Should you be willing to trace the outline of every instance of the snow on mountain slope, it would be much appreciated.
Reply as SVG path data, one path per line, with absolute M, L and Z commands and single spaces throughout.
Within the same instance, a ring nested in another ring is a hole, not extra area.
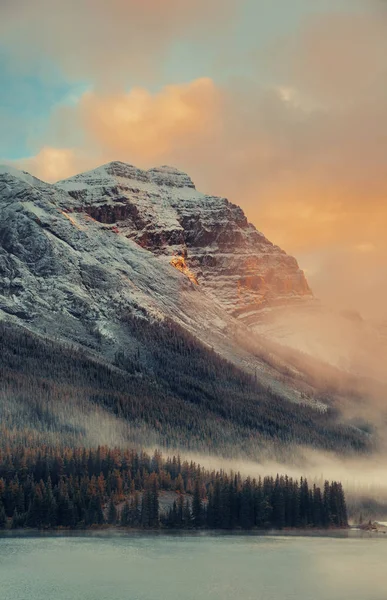
M 313 405 L 324 411 L 324 403 L 317 399 L 320 393 L 301 370 L 302 360 L 290 361 L 279 345 L 291 347 L 349 372 L 360 372 L 363 354 L 374 355 L 370 343 L 361 351 L 361 337 L 348 334 L 348 319 L 330 316 L 313 298 L 305 278 L 296 261 L 270 242 L 248 222 L 242 210 L 225 199 L 200 194 L 187 175 L 167 166 L 143 171 L 122 163 L 112 163 L 51 186 L 11 167 L 0 167 L 0 319 L 10 320 L 39 333 L 80 345 L 109 359 L 122 349 L 130 352 L 131 340 L 125 324 L 125 315 L 133 314 L 150 319 L 172 319 L 228 360 L 251 373 L 283 398 Z
M 178 251 L 168 243 L 173 232 L 185 232 L 180 216 L 173 203 L 192 204 L 192 211 L 205 206 L 206 196 L 198 196 L 187 176 L 166 168 L 149 171 L 147 177 L 140 171 L 135 184 L 121 181 L 121 175 L 115 175 L 114 187 L 110 178 L 104 179 L 106 169 L 134 169 L 130 167 L 113 165 L 100 169 L 56 186 L 49 185 L 17 171 L 4 169 L 0 173 L 0 319 L 9 320 L 33 331 L 68 342 L 75 343 L 110 359 L 120 350 L 131 353 L 131 340 L 125 324 L 125 315 L 132 314 L 152 319 L 173 319 L 221 355 L 251 373 L 255 373 L 261 382 L 283 397 L 296 402 L 310 403 L 323 408 L 321 404 L 314 402 L 312 392 L 305 397 L 305 385 L 283 375 L 275 366 L 260 358 L 258 343 L 252 350 L 239 341 L 249 336 L 248 330 L 225 309 L 228 303 L 217 299 L 210 286 L 194 283 L 187 274 L 171 265 L 171 252 Z M 147 225 L 137 230 L 130 220 L 95 219 L 91 211 L 99 207 L 116 210 L 137 210 L 142 220 L 147 219 Z M 241 210 L 218 198 L 209 212 L 220 209 L 241 215 Z M 150 250 L 137 242 L 146 231 L 150 239 L 157 240 Z M 175 244 L 176 248 L 184 250 L 185 244 Z M 216 228 L 214 221 L 211 226 L 212 236 Z M 218 245 L 210 244 L 212 253 Z
M 115 162 L 58 183 L 56 187 L 69 193 L 72 199 L 68 209 L 88 214 L 94 219 L 107 225 L 157 255 L 182 255 L 187 265 L 200 285 L 223 305 L 229 313 L 243 320 L 244 315 L 258 314 L 262 307 L 311 299 L 312 295 L 303 273 L 299 268 L 295 259 L 270 242 L 248 222 L 242 210 L 224 198 L 205 195 L 197 191 L 189 176 L 170 167 L 142 171 L 132 166 Z
M 58 183 L 56 189 L 68 192 L 71 199 L 66 208 L 73 213 L 89 215 L 94 220 L 105 225 L 107 229 L 134 241 L 157 256 L 169 262 L 184 273 L 232 316 L 264 338 L 305 353 L 345 371 L 380 378 L 384 367 L 380 368 L 381 363 L 369 360 L 376 353 L 386 356 L 385 346 L 377 344 L 377 330 L 326 309 L 313 297 L 306 280 L 295 259 L 273 244 L 247 220 L 242 210 L 224 198 L 208 196 L 197 191 L 189 176 L 171 167 L 166 166 L 146 171 L 120 162 L 114 162 Z

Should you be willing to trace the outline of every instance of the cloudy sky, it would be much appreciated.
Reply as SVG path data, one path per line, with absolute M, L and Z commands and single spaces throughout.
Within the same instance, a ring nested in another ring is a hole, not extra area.
M 189 173 L 201 191 L 225 196 L 243 207 L 251 221 L 274 242 L 297 257 L 315 291 L 326 303 L 359 310 L 366 316 L 387 318 L 387 3 L 380 0 L 140 0 L 0 0 L 0 162 L 11 162 L 51 182 L 112 160 L 122 160 L 144 168 L 169 163 Z

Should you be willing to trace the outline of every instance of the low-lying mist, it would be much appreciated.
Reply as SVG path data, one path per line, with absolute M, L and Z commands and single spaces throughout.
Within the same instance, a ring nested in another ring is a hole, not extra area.
M 309 397 L 326 405 L 328 410 L 334 411 L 338 420 L 358 429 L 374 439 L 375 451 L 362 456 L 344 457 L 337 453 L 327 453 L 303 447 L 293 452 L 286 463 L 268 459 L 251 462 L 242 460 L 219 462 L 215 457 L 199 457 L 206 465 L 215 468 L 232 468 L 253 476 L 277 473 L 284 473 L 296 477 L 305 476 L 316 482 L 326 479 L 336 479 L 342 482 L 346 490 L 351 513 L 381 517 L 387 514 L 387 321 L 378 323 L 365 320 L 358 314 L 350 311 L 340 312 L 322 307 L 316 300 L 308 305 L 265 310 L 253 329 L 257 336 L 256 341 L 266 352 L 267 361 L 281 369 L 286 377 Z M 250 347 L 254 344 L 255 340 L 249 340 Z
M 279 462 L 271 459 L 252 461 L 242 459 L 222 457 L 209 454 L 192 453 L 181 450 L 170 451 L 174 454 L 179 454 L 183 460 L 192 461 L 211 471 L 239 472 L 242 476 L 255 478 L 267 476 L 287 475 L 296 479 L 306 477 L 310 483 L 322 486 L 325 480 L 341 482 L 345 490 L 350 518 L 357 523 L 361 515 L 364 520 L 372 519 L 387 520 L 387 454 L 381 454 L 359 458 L 342 458 L 334 454 L 323 453 L 310 448 L 300 447 L 296 462 Z M 149 448 L 148 452 L 153 452 L 155 448 Z
M 300 390 L 303 398 L 312 400 L 316 408 L 323 405 L 336 411 L 339 419 L 366 432 L 374 435 L 378 447 L 387 449 L 385 434 L 387 423 L 387 323 L 375 323 L 365 320 L 358 314 L 350 312 L 338 312 L 325 308 L 317 301 L 308 301 L 292 307 L 281 307 L 264 310 L 252 326 L 255 336 L 245 337 L 242 341 L 254 353 L 254 345 L 266 360 L 280 371 L 287 382 Z

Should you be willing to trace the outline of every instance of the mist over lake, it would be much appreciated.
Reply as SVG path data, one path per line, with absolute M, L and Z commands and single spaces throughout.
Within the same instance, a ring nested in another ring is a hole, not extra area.
M 107 533 L 98 535 L 26 537 L 0 537 L 0 581 L 1 597 L 5 600 L 104 600 L 190 600 L 198 599 L 227 600 L 238 598 L 246 600 L 386 600 L 386 581 L 387 539 L 380 537 L 357 537 L 350 534 L 332 537 L 317 537 L 222 535 L 116 535 Z

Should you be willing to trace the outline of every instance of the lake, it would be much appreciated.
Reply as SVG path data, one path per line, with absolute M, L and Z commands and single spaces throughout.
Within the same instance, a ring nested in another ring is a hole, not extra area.
M 317 537 L 226 535 L 118 535 L 107 533 L 93 535 L 0 537 L 0 600 L 261 600 L 387 600 L 387 539 L 379 537 Z

